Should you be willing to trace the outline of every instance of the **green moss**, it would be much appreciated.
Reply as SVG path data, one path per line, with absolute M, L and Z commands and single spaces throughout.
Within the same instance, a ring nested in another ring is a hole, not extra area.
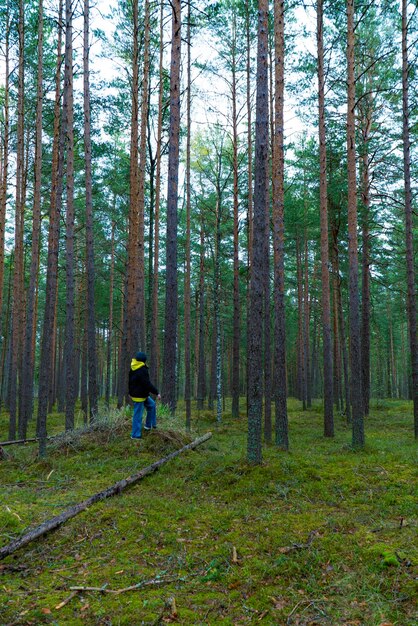
M 228 404 L 222 428 L 215 428 L 214 415 L 206 411 L 193 414 L 194 432 L 214 431 L 213 438 L 200 449 L 182 456 L 120 495 L 95 505 L 53 533 L 0 563 L 0 593 L 6 593 L 6 602 L 0 602 L 0 624 L 21 620 L 38 624 L 148 624 L 171 619 L 167 599 L 174 596 L 178 611 L 177 624 L 217 624 L 287 623 L 290 612 L 295 623 L 319 622 L 341 624 L 357 620 L 364 626 L 390 621 L 407 626 L 414 624 L 417 558 L 416 536 L 416 448 L 411 435 L 411 406 L 392 402 L 374 408 L 367 422 L 367 450 L 358 455 L 349 449 L 351 434 L 343 423 L 337 421 L 335 440 L 322 438 L 322 413 L 318 402 L 312 411 L 301 412 L 299 402 L 289 401 L 291 453 L 278 452 L 274 445 L 264 449 L 264 465 L 252 468 L 246 464 L 246 421 L 230 418 Z M 55 446 L 45 461 L 39 462 L 34 446 L 17 447 L 0 466 L 0 545 L 4 545 L 30 525 L 34 525 L 156 460 L 188 440 L 184 430 L 182 406 L 176 418 L 160 415 L 160 433 L 152 433 L 138 444 L 129 440 L 130 412 L 119 416 L 114 424 Z M 59 610 L 54 608 L 68 596 L 72 585 L 121 589 L 149 580 L 163 582 L 118 595 L 84 591 Z M 51 415 L 50 432 L 61 431 L 62 416 Z M 0 416 L 0 426 L 7 432 L 7 416 Z

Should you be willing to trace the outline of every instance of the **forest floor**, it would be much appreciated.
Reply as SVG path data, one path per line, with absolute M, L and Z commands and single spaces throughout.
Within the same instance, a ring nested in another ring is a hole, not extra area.
M 217 428 L 209 411 L 193 417 L 194 436 L 212 430 L 214 437 L 194 451 L 185 453 L 121 494 L 99 503 L 67 522 L 64 526 L 0 562 L 0 624 L 144 625 L 171 623 L 197 625 L 293 625 L 410 626 L 418 624 L 418 550 L 417 449 L 413 439 L 412 404 L 393 401 L 375 403 L 366 425 L 367 446 L 361 453 L 350 450 L 351 432 L 338 416 L 335 440 L 323 439 L 320 405 L 302 413 L 299 403 L 291 399 L 289 406 L 291 452 L 278 452 L 273 445 L 263 449 L 264 463 L 256 468 L 246 464 L 246 420 L 244 414 L 239 420 L 226 413 L 222 425 Z M 160 418 L 160 429 L 137 442 L 130 440 L 130 417 L 114 414 L 112 420 L 91 433 L 51 442 L 46 460 L 39 460 L 35 444 L 5 447 L 6 459 L 0 461 L 0 548 L 24 531 L 173 451 L 189 439 L 178 429 L 184 418 Z M 69 588 L 76 586 L 122 590 L 142 582 L 144 586 L 117 594 L 97 591 L 73 592 Z M 0 416 L 0 439 L 7 439 L 7 423 L 5 414 Z M 63 416 L 51 417 L 50 432 L 59 431 Z

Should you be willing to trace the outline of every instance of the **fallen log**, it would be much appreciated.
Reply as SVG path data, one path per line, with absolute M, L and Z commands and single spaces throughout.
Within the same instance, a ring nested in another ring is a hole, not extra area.
M 12 440 L 0 442 L 0 447 L 1 447 L 18 444 L 30 443 L 39 441 L 39 438 L 35 437 L 35 438 L 22 439 L 16 440 Z M 47 437 L 48 440 L 55 438 L 51 436 L 52 437 Z
M 121 493 L 125 489 L 139 481 L 146 476 L 156 471 L 163 465 L 187 450 L 193 449 L 205 442 L 213 435 L 209 432 L 178 450 L 144 468 L 135 474 L 119 481 L 104 490 L 97 493 L 85 500 L 64 510 L 62 513 L 44 522 L 2 548 L 0 550 L 0 560 L 13 553 L 20 548 L 60 526 L 68 520 L 85 510 L 97 502 Z

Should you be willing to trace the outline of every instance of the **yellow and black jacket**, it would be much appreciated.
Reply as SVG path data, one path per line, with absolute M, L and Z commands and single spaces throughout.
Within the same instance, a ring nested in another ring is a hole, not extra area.
M 149 371 L 147 365 L 141 361 L 137 361 L 134 357 L 131 362 L 131 367 L 129 373 L 129 394 L 134 402 L 142 402 L 148 397 L 149 393 L 157 395 L 159 393 L 156 387 L 151 382 L 149 376 Z

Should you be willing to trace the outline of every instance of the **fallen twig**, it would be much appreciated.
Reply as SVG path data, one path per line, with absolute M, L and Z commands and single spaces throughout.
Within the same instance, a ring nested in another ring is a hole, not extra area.
M 309 548 L 312 543 L 312 542 L 318 531 L 314 530 L 310 532 L 306 543 L 302 544 L 299 544 L 295 543 L 290 546 L 279 548 L 279 552 L 283 554 L 286 554 L 292 551 Z
M 121 493 L 123 490 L 139 481 L 146 476 L 156 471 L 163 465 L 187 450 L 193 449 L 205 442 L 213 435 L 209 432 L 189 444 L 146 467 L 137 473 L 117 482 L 113 485 L 102 491 L 97 493 L 80 503 L 65 509 L 60 515 L 56 516 L 34 528 L 27 533 L 0 549 L 0 559 L 4 558 L 34 540 L 55 529 L 73 517 L 74 517 L 97 502 Z
M 117 589 L 116 590 L 107 588 L 107 583 L 101 587 L 70 586 L 70 590 L 72 590 L 76 593 L 81 592 L 95 592 L 108 593 L 117 595 L 126 592 L 140 589 L 147 586 L 166 584 L 168 583 L 175 582 L 183 579 L 175 578 L 169 579 L 154 579 L 147 581 L 143 581 L 131 586 L 125 588 Z
M 58 610 L 62 608 L 71 601 L 74 597 L 78 595 L 79 591 L 80 590 L 74 590 L 69 596 L 56 606 L 55 607 L 56 610 Z

